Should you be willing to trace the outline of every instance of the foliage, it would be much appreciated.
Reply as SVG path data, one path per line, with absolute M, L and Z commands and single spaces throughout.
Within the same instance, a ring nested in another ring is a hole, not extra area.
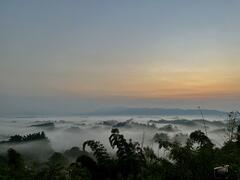
M 89 146 L 93 152 L 93 154 L 96 158 L 98 163 L 100 164 L 104 164 L 111 159 L 110 158 L 110 157 L 105 148 L 99 141 L 89 140 L 90 141 L 85 141 L 83 144 L 83 150 L 85 151 L 86 146 Z
M 228 115 L 228 126 L 227 128 L 229 136 L 229 141 L 232 141 L 236 139 L 237 137 L 238 139 L 238 128 L 240 125 L 240 113 L 237 111 L 231 111 L 233 112 L 229 112 Z
M 118 158 L 117 160 L 118 166 L 118 168 L 123 178 L 128 178 L 129 176 L 133 176 L 133 179 L 136 179 L 138 175 L 141 171 L 145 163 L 145 159 L 142 148 L 141 148 L 139 143 L 133 143 L 131 139 L 130 139 L 128 143 L 127 141 L 122 134 L 119 134 L 119 130 L 117 129 L 112 129 L 112 133 L 110 137 L 109 138 L 110 144 L 112 148 L 117 148 L 117 150 L 116 154 Z
M 18 135 L 11 136 L 8 141 L 4 141 L 0 142 L 1 143 L 16 143 L 25 142 L 39 140 L 47 139 L 47 137 L 46 137 L 44 132 L 43 131 L 41 132 L 35 133 L 22 136 Z
M 68 162 L 68 160 L 60 153 L 57 152 L 53 153 L 50 157 L 48 161 L 48 165 L 51 167 L 57 167 L 61 168 L 65 166 Z
M 193 144 L 195 142 L 199 144 L 200 146 L 200 148 L 206 147 L 211 148 L 214 146 L 210 139 L 202 132 L 202 131 L 198 130 L 193 132 L 190 134 L 190 140 Z
M 159 145 L 160 148 L 165 148 L 169 153 L 164 157 L 157 157 L 152 148 L 148 147 L 141 148 L 139 143 L 125 139 L 118 129 L 112 129 L 109 141 L 112 148 L 116 151 L 116 155 L 109 155 L 105 147 L 99 141 L 89 140 L 83 143 L 83 149 L 85 152 L 88 146 L 91 150 L 92 154 L 83 153 L 77 146 L 63 153 L 55 152 L 49 157 L 47 162 L 39 163 L 34 167 L 25 162 L 21 155 L 13 149 L 9 149 L 6 156 L 0 156 L 0 179 L 7 180 L 65 180 L 151 180 L 197 180 L 214 179 L 214 175 L 213 171 L 216 166 L 229 165 L 229 171 L 224 177 L 233 180 L 240 179 L 240 143 L 237 135 L 235 141 L 231 140 L 224 143 L 223 147 L 219 148 L 214 146 L 210 139 L 202 132 L 198 130 L 191 133 L 188 138 L 186 144 L 183 145 L 176 141 L 170 142 L 169 138 L 164 134 L 155 135 L 155 140 Z M 74 163 L 68 160 L 75 157 Z M 236 132 L 240 134 L 240 126 Z

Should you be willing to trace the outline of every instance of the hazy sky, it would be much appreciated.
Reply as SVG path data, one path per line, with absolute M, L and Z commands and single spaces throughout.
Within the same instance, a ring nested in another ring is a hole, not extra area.
M 114 106 L 160 107 L 195 108 L 199 105 L 207 108 L 231 110 L 240 108 L 240 0 L 203 0 L 199 1 L 187 0 L 155 0 L 146 1 L 136 0 L 123 0 L 119 1 L 109 0 L 85 0 L 75 1 L 47 0 L 35 1 L 29 0 L 15 1 L 2 0 L 0 4 L 0 112 L 82 112 L 105 107 Z

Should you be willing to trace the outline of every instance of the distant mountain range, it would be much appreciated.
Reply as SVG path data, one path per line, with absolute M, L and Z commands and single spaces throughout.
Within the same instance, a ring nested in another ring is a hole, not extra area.
M 174 109 L 156 108 L 112 108 L 114 109 L 102 110 L 101 110 L 89 113 L 89 115 L 201 115 L 201 113 L 199 109 Z M 223 115 L 227 113 L 223 111 L 222 111 L 206 109 L 203 109 L 201 110 L 204 115 Z

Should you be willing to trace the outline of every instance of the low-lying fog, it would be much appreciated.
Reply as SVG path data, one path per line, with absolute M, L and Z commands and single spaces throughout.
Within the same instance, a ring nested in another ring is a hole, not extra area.
M 0 141 L 8 139 L 11 136 L 16 134 L 23 135 L 44 131 L 49 140 L 54 151 L 62 152 L 74 146 L 82 147 L 83 142 L 87 140 L 96 140 L 102 142 L 109 151 L 111 149 L 109 144 L 108 137 L 110 136 L 112 127 L 118 128 L 123 135 L 128 139 L 130 138 L 134 141 L 143 142 L 145 146 L 153 147 L 156 151 L 157 147 L 157 143 L 153 143 L 153 138 L 156 133 L 166 133 L 171 137 L 179 133 L 186 134 L 199 129 L 204 131 L 204 125 L 201 117 L 193 116 L 86 116 L 56 117 L 36 116 L 34 117 L 26 116 L 20 117 L 0 117 Z M 205 116 L 205 122 L 208 135 L 216 146 L 220 146 L 226 140 L 227 136 L 225 129 L 226 129 L 226 116 Z M 6 150 L 6 143 L 0 151 Z M 14 146 L 14 143 L 8 146 Z

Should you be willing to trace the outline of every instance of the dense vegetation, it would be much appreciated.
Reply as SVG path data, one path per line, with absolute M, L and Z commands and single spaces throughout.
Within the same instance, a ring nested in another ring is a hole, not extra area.
M 29 134 L 24 136 L 18 135 L 11 136 L 7 141 L 1 141 L 0 143 L 18 143 L 31 141 L 40 140 L 47 139 L 47 137 L 46 137 L 44 132 L 39 132 L 37 133 Z
M 169 180 L 207 180 L 216 179 L 215 175 L 220 179 L 228 179 L 235 180 L 240 179 L 240 125 L 231 128 L 231 134 L 228 139 L 221 148 L 215 147 L 207 135 L 199 130 L 192 132 L 186 139 L 185 143 L 181 143 L 171 140 L 164 134 L 155 134 L 154 141 L 158 143 L 160 149 L 165 151 L 165 157 L 160 157 L 155 154 L 153 150 L 149 147 L 143 147 L 137 142 L 125 139 L 118 129 L 112 129 L 111 134 L 108 141 L 116 154 L 109 154 L 104 146 L 100 142 L 92 140 L 84 141 L 82 151 L 77 147 L 75 147 L 62 153 L 56 152 L 49 157 L 47 162 L 35 162 L 33 163 L 25 162 L 21 155 L 13 149 L 9 149 L 6 155 L 0 156 L 0 179 L 5 180 L 79 180 Z M 214 170 L 218 166 L 221 171 Z M 183 133 L 181 136 L 187 137 Z

